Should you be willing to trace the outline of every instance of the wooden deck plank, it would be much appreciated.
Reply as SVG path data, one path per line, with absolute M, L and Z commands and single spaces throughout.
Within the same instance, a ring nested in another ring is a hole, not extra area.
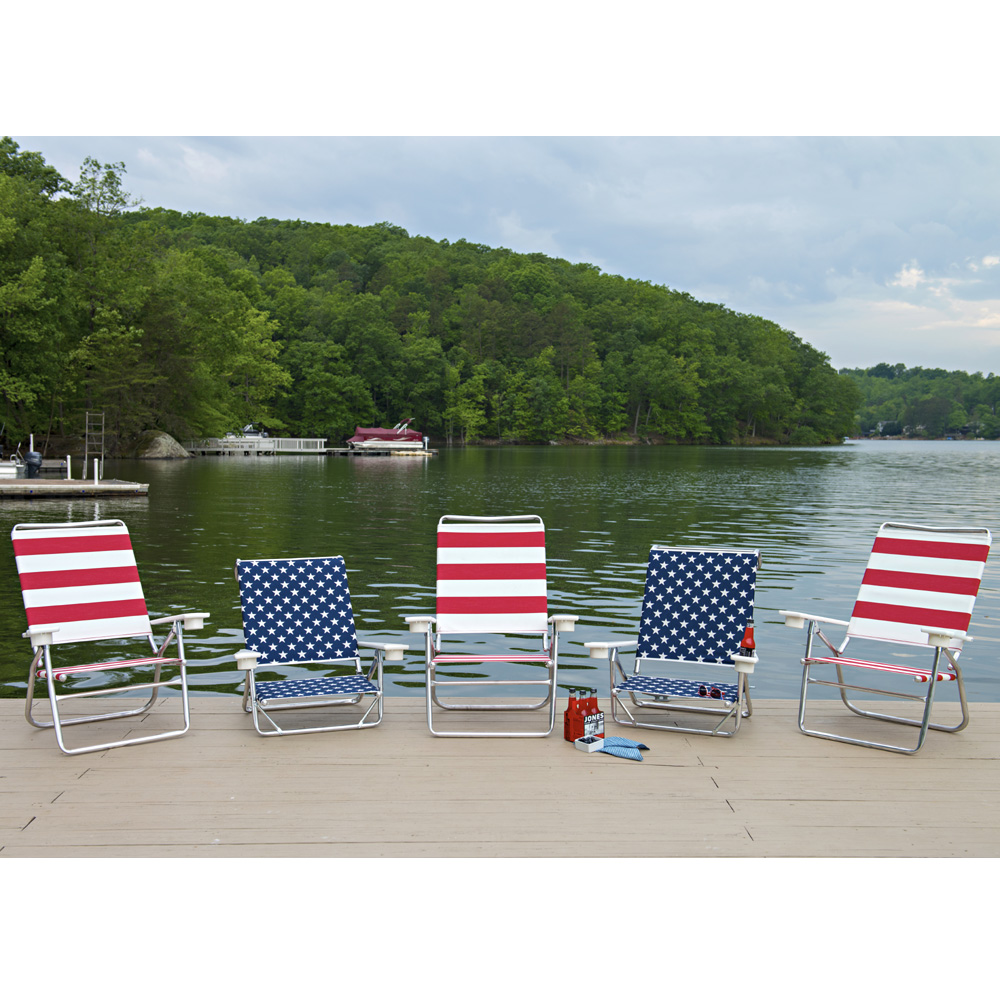
M 760 702 L 737 736 L 729 740 L 609 726 L 610 731 L 648 744 L 643 763 L 578 752 L 556 734 L 546 739 L 436 739 L 427 734 L 421 698 L 387 698 L 385 723 L 373 730 L 266 739 L 257 736 L 235 697 L 192 697 L 192 729 L 183 739 L 67 758 L 57 750 L 52 732 L 35 731 L 23 720 L 23 702 L 0 700 L 0 857 L 790 857 L 997 856 L 1000 852 L 1000 704 L 974 704 L 971 727 L 959 735 L 931 733 L 921 753 L 913 758 L 808 738 L 797 732 L 793 702 Z M 177 698 L 163 698 L 147 716 L 105 725 L 108 734 L 144 731 L 176 718 Z

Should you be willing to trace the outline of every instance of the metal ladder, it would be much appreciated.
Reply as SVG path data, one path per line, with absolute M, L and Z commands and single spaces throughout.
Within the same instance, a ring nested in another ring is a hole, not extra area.
M 82 478 L 87 479 L 89 472 L 88 468 L 91 458 L 99 458 L 98 477 L 103 479 L 104 469 L 104 441 L 105 419 L 104 411 L 87 411 L 85 421 L 85 449 L 83 474 Z

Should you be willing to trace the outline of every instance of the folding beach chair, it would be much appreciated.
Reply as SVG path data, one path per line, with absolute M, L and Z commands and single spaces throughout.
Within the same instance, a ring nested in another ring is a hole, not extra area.
M 361 641 L 357 638 L 344 559 L 340 556 L 329 557 L 237 560 L 235 569 L 240 595 L 246 648 L 233 655 L 245 675 L 243 710 L 251 715 L 257 732 L 263 737 L 369 728 L 381 723 L 383 712 L 383 660 L 402 661 L 406 645 Z M 297 709 L 313 711 L 342 706 L 358 706 L 358 712 L 349 713 L 349 722 L 337 711 L 334 724 L 282 728 L 270 713 Z M 272 665 L 325 665 L 325 675 L 273 681 L 256 680 L 256 669 Z M 359 648 L 376 650 L 368 671 L 363 672 Z
M 958 658 L 964 642 L 971 639 L 967 632 L 991 543 L 991 534 L 986 528 L 950 528 L 885 522 L 879 529 L 849 622 L 797 612 L 782 611 L 787 626 L 801 628 L 808 622 L 798 722 L 800 730 L 808 735 L 903 753 L 915 753 L 922 746 L 928 729 L 957 733 L 966 727 L 970 718 Z M 915 746 L 909 747 L 811 729 L 806 724 L 808 693 L 812 685 L 838 688 L 843 704 L 858 716 L 920 728 Z M 843 655 L 851 639 L 923 648 L 930 656 L 923 666 L 849 657 Z M 924 706 L 919 718 L 907 718 L 861 708 L 847 697 L 848 690 L 920 703 Z M 962 719 L 957 725 L 949 726 L 930 722 L 936 683 L 957 680 Z M 851 678 L 870 676 L 905 678 L 928 685 L 924 695 L 871 687 L 845 681 L 845 668 Z M 838 647 L 831 643 L 818 623 L 846 626 L 846 636 Z M 813 676 L 814 666 L 834 667 L 835 681 Z M 817 636 L 830 652 L 821 656 L 813 654 L 813 638 Z
M 573 630 L 578 615 L 547 615 L 545 528 L 539 516 L 483 517 L 447 515 L 439 520 L 437 535 L 437 590 L 436 617 L 406 616 L 411 631 L 425 633 L 427 727 L 434 736 L 479 737 L 546 737 L 554 727 L 559 632 Z M 526 712 L 548 708 L 546 723 L 529 731 L 440 731 L 435 724 L 435 707 L 441 711 Z M 526 704 L 497 700 L 461 701 L 443 699 L 442 692 L 459 687 L 472 690 L 469 698 L 496 686 L 543 688 L 541 699 Z M 464 665 L 513 664 L 544 670 L 544 677 L 513 677 L 508 667 L 505 677 L 459 675 L 453 668 Z M 541 637 L 540 650 L 510 649 L 512 635 Z M 504 651 L 486 651 L 482 646 L 494 636 L 506 636 Z M 470 645 L 472 637 L 478 638 L 478 648 Z
M 638 638 L 627 641 L 586 642 L 591 657 L 610 660 L 611 718 L 620 725 L 730 737 L 738 731 L 741 720 L 752 714 L 748 680 L 758 660 L 752 648 L 742 645 L 753 622 L 756 574 L 761 562 L 758 550 L 653 547 L 650 551 Z M 706 680 L 703 675 L 724 666 L 735 670 L 735 683 Z M 619 653 L 636 650 L 631 674 L 622 665 Z M 701 671 L 701 678 L 665 676 L 663 671 L 669 668 L 671 673 Z M 697 724 L 682 724 L 674 713 L 687 713 L 680 718 L 703 719 Z
M 34 654 L 29 671 L 25 709 L 27 721 L 37 728 L 53 728 L 59 748 L 69 755 L 181 737 L 189 728 L 189 706 L 183 635 L 184 629 L 202 629 L 207 613 L 192 613 L 149 619 L 128 531 L 121 520 L 15 525 L 11 535 L 29 628 L 23 635 L 30 640 Z M 64 727 L 144 715 L 155 703 L 160 687 L 179 686 L 183 728 L 68 749 L 64 741 Z M 65 666 L 53 664 L 52 647 L 59 645 L 145 637 L 153 655 Z M 148 700 L 139 708 L 66 718 L 59 707 L 91 696 L 150 690 Z M 81 675 L 112 673 L 131 680 L 137 671 L 152 669 L 152 680 L 109 687 L 75 689 L 58 693 L 56 684 Z M 53 721 L 37 721 L 33 714 L 35 677 L 45 678 Z M 170 625 L 170 631 L 161 643 L 152 636 L 152 625 Z M 177 668 L 176 678 L 162 680 L 163 668 Z M 177 645 L 176 656 L 165 655 L 173 639 Z

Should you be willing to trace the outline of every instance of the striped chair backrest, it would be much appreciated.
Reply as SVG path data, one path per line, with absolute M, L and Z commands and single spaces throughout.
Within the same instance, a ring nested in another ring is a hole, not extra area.
M 532 515 L 516 518 L 442 517 L 438 525 L 436 627 L 437 633 L 545 633 L 548 627 L 544 525 L 540 517 Z
M 921 626 L 967 631 L 991 543 L 991 533 L 983 528 L 955 529 L 886 522 L 878 531 L 849 624 L 848 637 L 869 638 L 919 645 L 927 645 L 927 635 L 921 631 Z M 949 645 L 959 651 L 963 642 L 958 638 Z
M 248 649 L 259 653 L 258 664 L 330 662 L 358 658 L 357 637 L 344 559 L 340 556 L 327 557 L 237 560 L 236 570 L 241 602 L 245 643 Z
M 55 644 L 91 640 L 130 637 L 152 634 L 148 614 L 128 531 L 121 520 L 108 520 L 44 525 L 16 524 L 11 535 L 28 624 L 59 627 L 52 637 Z
M 650 551 L 636 655 L 641 659 L 732 664 L 734 656 L 739 653 L 746 626 L 753 624 L 756 574 L 760 561 L 759 551 L 654 546 Z

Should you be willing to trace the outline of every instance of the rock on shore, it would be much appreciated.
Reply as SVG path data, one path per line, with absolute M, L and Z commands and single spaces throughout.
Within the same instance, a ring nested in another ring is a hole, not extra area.
M 192 458 L 191 454 L 185 449 L 170 435 L 164 432 L 154 430 L 150 430 L 142 433 L 132 448 L 130 457 L 138 459 L 177 459 Z

